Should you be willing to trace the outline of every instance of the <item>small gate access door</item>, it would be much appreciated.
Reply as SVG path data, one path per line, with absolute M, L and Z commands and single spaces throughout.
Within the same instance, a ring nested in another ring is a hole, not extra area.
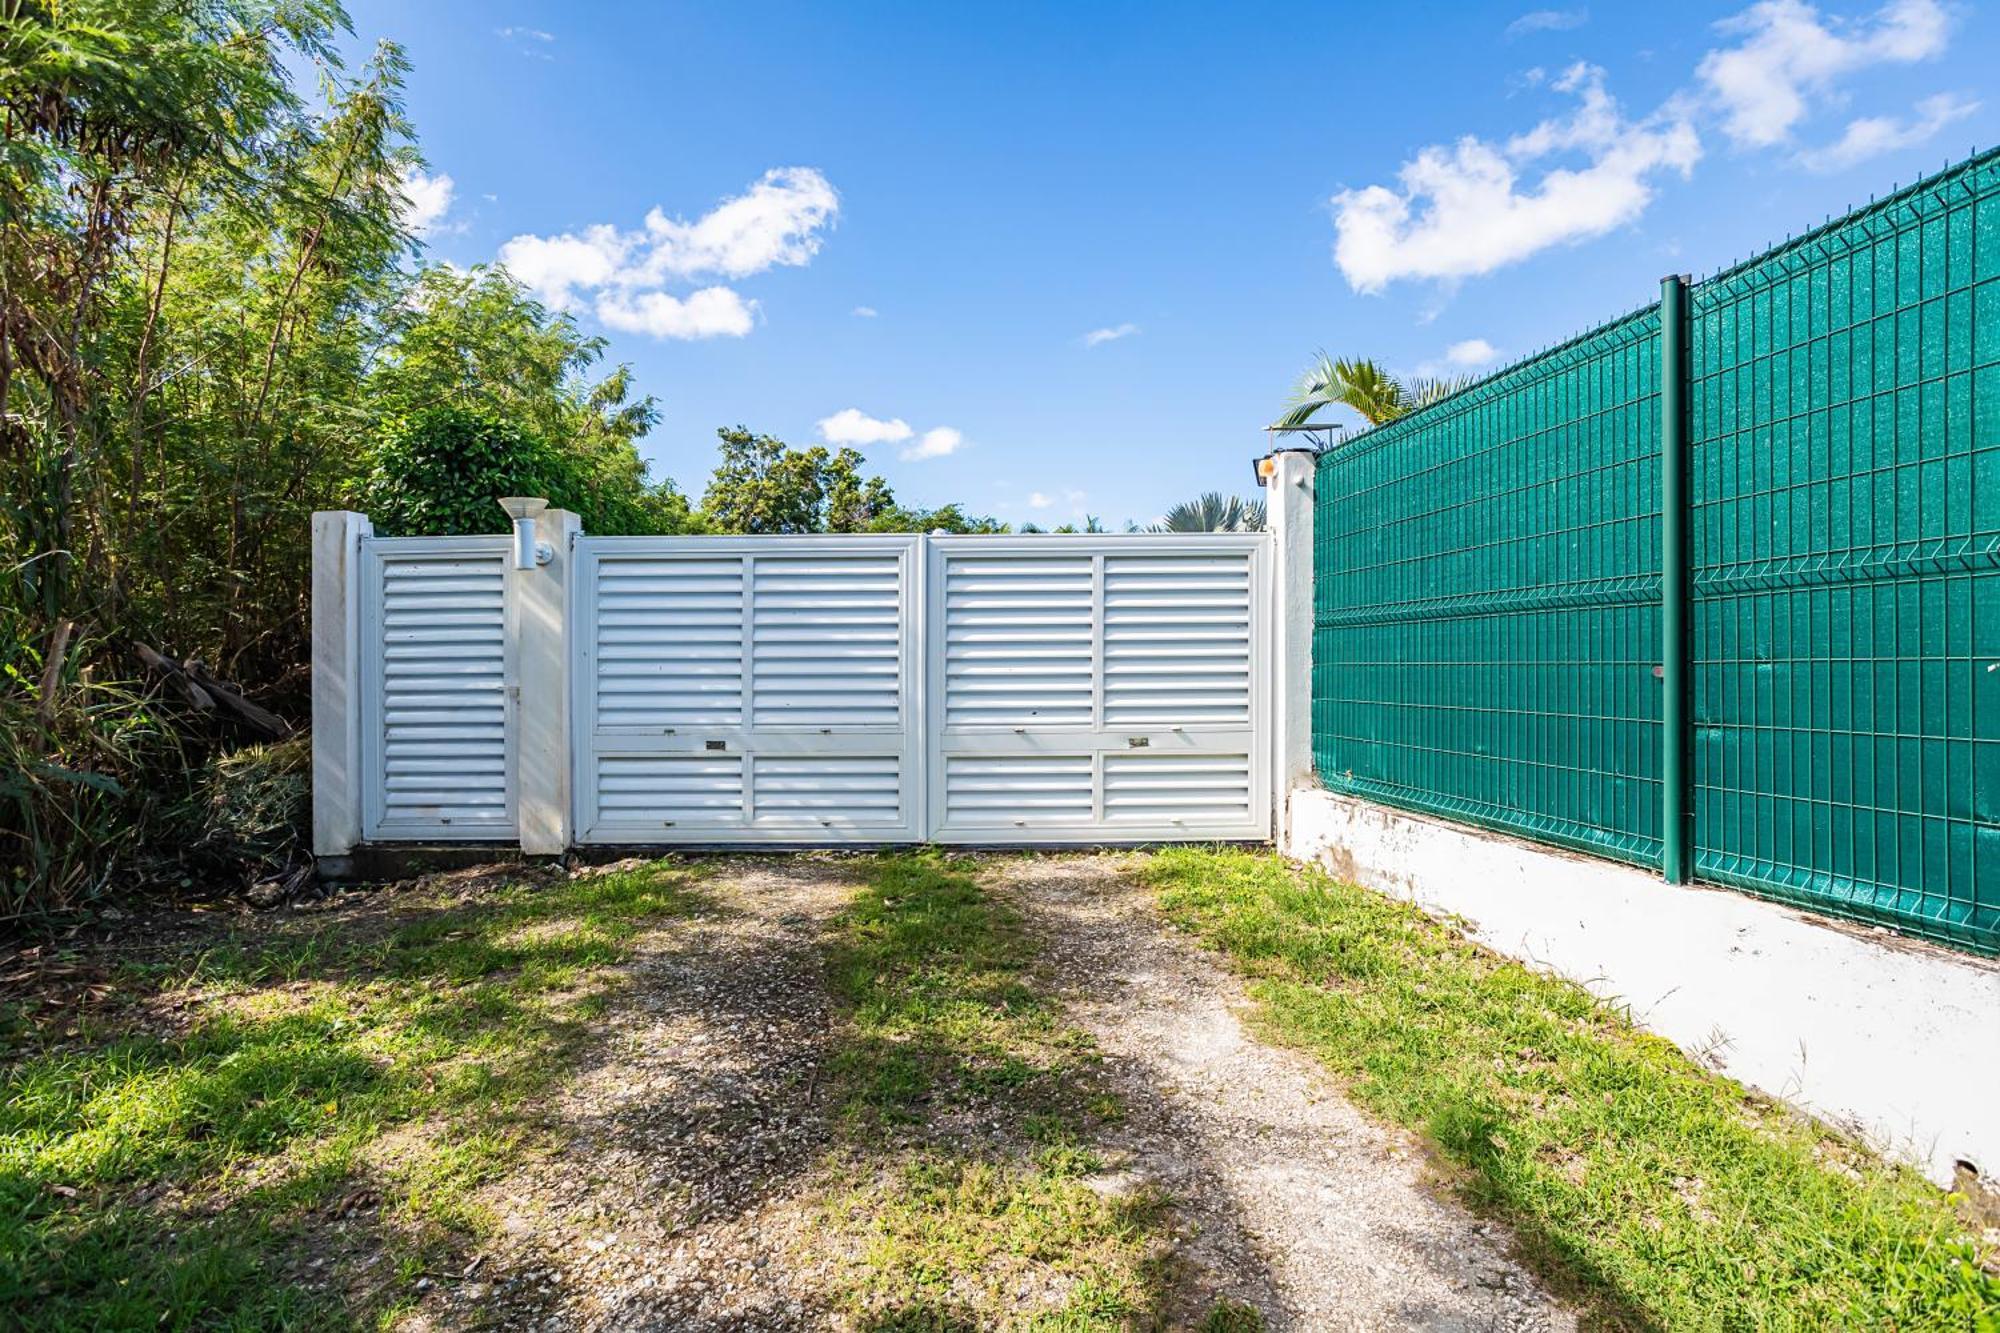
M 580 538 L 572 587 L 576 829 L 585 843 L 1088 842 L 1268 837 L 1267 539 L 1257 535 L 1180 536 Z

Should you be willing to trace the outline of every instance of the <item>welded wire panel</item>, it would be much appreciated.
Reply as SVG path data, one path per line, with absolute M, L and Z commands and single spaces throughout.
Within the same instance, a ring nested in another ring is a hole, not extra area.
M 1660 856 L 1659 522 L 1658 312 L 1648 310 L 1591 333 L 1321 456 L 1317 477 L 1313 722 L 1316 768 L 1326 787 L 1646 863 Z
M 1695 840 L 1697 874 L 1985 948 L 2000 947 L 2000 671 L 2000 475 L 2000 160 L 1989 154 L 1698 286 L 1692 294 L 1691 367 Z

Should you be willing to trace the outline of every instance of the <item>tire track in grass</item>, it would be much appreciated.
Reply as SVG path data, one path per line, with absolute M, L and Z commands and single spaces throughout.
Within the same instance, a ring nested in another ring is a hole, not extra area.
M 1507 1233 L 1427 1189 L 1421 1148 L 1364 1116 L 1309 1057 L 1256 1040 L 1243 1022 L 1244 990 L 1236 978 L 1164 926 L 1141 877 L 1145 857 L 1120 853 L 1018 857 L 1000 870 L 1002 885 L 1040 937 L 1071 1020 L 1093 1034 L 1105 1056 L 1105 1074 L 1130 1107 L 1117 1137 L 1130 1154 L 1128 1171 L 1172 1190 L 1180 1217 L 1190 1284 L 1254 1304 L 1277 1330 L 1331 1330 L 1403 1328 L 1521 1333 L 1554 1333 L 1575 1328 L 1574 1315 L 1508 1254 Z

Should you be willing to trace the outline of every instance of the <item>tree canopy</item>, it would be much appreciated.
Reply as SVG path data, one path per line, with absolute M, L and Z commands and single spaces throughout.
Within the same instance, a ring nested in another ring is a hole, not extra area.
M 989 533 L 1006 531 L 1005 525 L 990 518 L 967 516 L 956 503 L 931 510 L 899 506 L 889 485 L 880 475 L 864 475 L 864 457 L 851 447 L 832 451 L 821 445 L 797 449 L 770 435 L 756 434 L 740 426 L 718 430 L 721 458 L 700 504 L 699 521 L 708 531 L 745 534 L 907 532 Z

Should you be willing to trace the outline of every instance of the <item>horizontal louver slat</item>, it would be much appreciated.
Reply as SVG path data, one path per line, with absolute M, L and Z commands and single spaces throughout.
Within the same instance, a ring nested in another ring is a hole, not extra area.
M 669 828 L 684 825 L 729 825 L 743 820 L 743 762 L 741 756 L 681 755 L 653 756 L 599 756 L 596 767 L 596 803 L 600 820 L 622 826 L 635 825 Z
M 421 831 L 439 835 L 505 836 L 512 828 L 508 786 L 505 618 L 506 565 L 497 548 L 491 555 L 380 549 L 379 621 L 373 646 L 380 690 L 380 732 L 376 766 L 381 826 L 405 837 Z
M 597 562 L 593 688 L 597 727 L 670 731 L 737 726 L 742 722 L 744 565 L 740 557 L 665 560 L 606 555 Z
M 1164 826 L 1237 824 L 1250 818 L 1250 765 L 1248 755 L 1205 755 L 1198 757 L 1106 755 L 1104 759 L 1104 813 L 1107 824 L 1144 823 Z
M 902 721 L 902 564 L 895 554 L 834 558 L 824 556 L 794 557 L 760 554 L 755 558 L 752 609 L 751 682 L 753 717 L 758 727 L 893 728 Z
M 1094 712 L 1092 675 L 1093 563 L 1090 557 L 954 554 L 945 561 L 942 625 L 932 629 L 944 636 L 944 724 L 948 727 L 1010 727 L 1089 726 Z M 1085 818 L 1089 806 L 1088 773 L 1084 780 Z
M 1104 562 L 1104 715 L 1106 726 L 1249 725 L 1251 713 L 1251 561 L 1248 553 L 1190 551 L 1184 555 L 1106 556 Z
M 945 759 L 944 791 L 947 823 L 955 826 L 1018 827 L 1086 823 L 1093 817 L 1092 762 L 1089 756 L 953 756 Z
M 753 763 L 754 806 L 758 823 L 807 823 L 819 825 L 871 824 L 890 825 L 902 822 L 901 765 L 898 755 L 844 756 L 838 758 L 758 756 Z

